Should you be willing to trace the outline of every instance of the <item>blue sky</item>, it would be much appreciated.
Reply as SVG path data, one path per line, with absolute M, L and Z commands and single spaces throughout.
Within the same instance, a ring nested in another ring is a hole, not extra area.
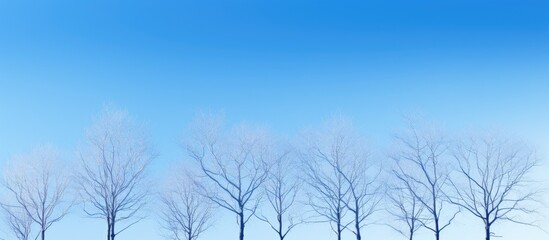
M 153 167 L 158 175 L 169 166 L 186 158 L 178 144 L 188 123 L 197 111 L 223 111 L 230 122 L 244 121 L 269 125 L 273 130 L 289 135 L 308 125 L 315 125 L 335 114 L 349 115 L 371 140 L 382 147 L 402 124 L 402 114 L 418 113 L 453 130 L 484 128 L 495 128 L 528 138 L 543 150 L 549 140 L 549 94 L 549 2 L 540 0 L 460 1 L 257 1 L 0 1 L 0 162 L 42 143 L 51 143 L 71 156 L 94 115 L 108 102 L 125 108 L 134 116 L 148 125 L 160 155 Z M 58 240 L 75 239 L 65 233 L 85 232 L 81 240 L 96 239 L 103 235 L 101 222 L 81 218 L 81 213 L 76 209 L 69 219 L 52 228 L 51 237 Z M 160 240 L 156 222 L 152 219 L 122 235 L 119 239 Z M 232 219 L 220 216 L 218 227 L 205 240 L 236 233 L 231 228 Z M 292 239 L 328 239 L 320 226 L 311 226 L 319 236 L 303 227 Z M 372 239 L 389 233 L 381 226 L 372 230 Z M 251 236 L 260 240 L 264 230 L 258 224 Z M 547 239 L 546 235 L 525 229 L 533 234 L 530 239 Z M 448 239 L 460 239 L 450 231 Z M 510 232 L 505 239 L 517 239 Z

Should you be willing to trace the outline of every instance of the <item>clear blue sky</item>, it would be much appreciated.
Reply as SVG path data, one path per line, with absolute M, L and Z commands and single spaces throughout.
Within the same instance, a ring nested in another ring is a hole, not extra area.
M 153 167 L 158 176 L 172 164 L 185 159 L 185 153 L 177 146 L 186 126 L 195 113 L 202 110 L 223 111 L 230 121 L 245 121 L 270 125 L 275 131 L 290 135 L 305 126 L 317 124 L 334 114 L 347 114 L 373 141 L 383 146 L 402 122 L 401 115 L 409 113 L 418 113 L 451 129 L 497 128 L 528 138 L 545 151 L 549 138 L 549 0 L 493 0 L 399 1 L 395 0 L 333 1 L 278 0 L 274 1 L 163 1 L 0 1 L 0 162 L 42 143 L 52 143 L 70 156 L 83 137 L 86 126 L 105 103 L 112 103 L 128 109 L 132 115 L 148 124 L 160 155 Z M 100 239 L 103 235 L 103 222 L 81 218 L 81 212 L 77 208 L 69 218 L 53 227 L 50 236 L 57 240 L 73 240 L 79 232 L 78 240 Z M 121 240 L 161 240 L 156 222 L 151 218 L 120 236 Z M 237 234 L 231 227 L 235 220 L 219 216 L 219 226 L 205 236 L 204 240 L 222 239 Z M 299 229 L 291 240 L 304 239 L 328 240 L 328 231 L 317 226 Z M 250 240 L 270 239 L 258 222 Z M 370 239 L 380 239 L 390 231 L 382 227 L 372 227 Z M 504 239 L 524 239 L 524 232 L 517 231 L 505 234 Z M 546 235 L 524 228 L 533 240 L 548 239 Z M 456 227 L 448 233 L 448 240 L 463 239 Z M 468 226 L 464 218 L 459 225 Z

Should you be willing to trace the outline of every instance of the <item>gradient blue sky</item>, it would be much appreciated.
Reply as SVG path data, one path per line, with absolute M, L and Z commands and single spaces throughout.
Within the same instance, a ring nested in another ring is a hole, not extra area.
M 174 163 L 184 160 L 186 155 L 178 145 L 187 124 L 198 111 L 223 111 L 230 122 L 245 121 L 269 125 L 276 131 L 290 136 L 303 127 L 317 124 L 335 114 L 349 115 L 381 150 L 401 123 L 403 114 L 418 113 L 455 131 L 482 128 L 498 129 L 522 136 L 540 147 L 542 153 L 549 144 L 549 0 L 451 1 L 399 1 L 395 0 L 361 1 L 209 1 L 0 1 L 0 162 L 42 143 L 51 143 L 70 156 L 83 137 L 86 126 L 105 103 L 113 103 L 128 110 L 134 116 L 148 125 L 160 155 L 153 168 L 157 176 Z M 82 213 L 76 208 L 72 215 L 51 229 L 50 236 L 56 240 L 89 240 L 103 238 L 103 222 L 81 218 Z M 121 240 L 160 240 L 158 226 L 152 218 L 120 235 Z M 307 239 L 327 240 L 330 232 L 323 226 L 308 226 L 297 230 L 288 240 Z M 236 234 L 232 226 L 235 221 L 220 214 L 217 226 L 203 240 L 223 239 Z M 548 235 L 519 226 L 516 231 L 506 231 L 503 239 L 547 239 Z M 464 239 L 459 229 L 478 227 L 464 217 L 447 236 L 448 240 Z M 269 239 L 271 233 L 259 223 L 252 223 L 251 240 Z M 371 240 L 393 236 L 387 228 L 375 226 L 370 228 Z M 480 238 L 483 229 L 471 230 L 471 236 Z

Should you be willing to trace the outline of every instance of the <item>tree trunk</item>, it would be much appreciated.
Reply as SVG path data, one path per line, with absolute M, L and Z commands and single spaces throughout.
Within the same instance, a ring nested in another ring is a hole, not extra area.
M 337 226 L 337 240 L 341 240 L 341 233 L 342 233 L 340 221 L 338 219 Z
M 355 206 L 355 222 L 356 234 L 356 238 L 357 240 L 361 240 L 360 223 L 359 221 L 360 219 L 358 208 L 359 210 L 358 202 Z
M 278 222 L 278 228 L 279 228 L 278 232 L 279 236 L 279 240 L 284 240 L 283 229 L 283 225 L 282 218 L 283 218 L 282 214 L 278 214 L 277 218 Z
M 342 231 L 341 226 L 341 217 L 342 219 L 341 212 L 341 202 L 339 201 L 337 206 L 338 208 L 336 218 L 337 216 L 337 223 L 336 221 L 337 227 L 337 240 L 341 240 L 341 235 Z
M 435 239 L 438 240 L 440 239 L 439 221 L 438 218 L 435 218 Z
M 357 232 L 356 237 L 357 240 L 361 240 L 361 236 L 360 227 L 358 223 L 356 223 L 355 227 L 356 229 L 356 234 Z
M 110 220 L 107 220 L 108 224 L 107 235 L 107 240 L 111 240 L 110 233 L 111 235 L 111 227 Z
M 112 225 L 111 230 L 111 234 L 110 232 L 111 236 L 111 240 L 114 240 L 115 238 L 115 223 L 114 218 L 111 224 Z
M 244 240 L 244 227 L 245 229 L 244 215 L 243 210 L 239 213 L 240 223 L 240 231 L 239 240 Z
M 45 229 L 42 229 L 41 232 L 41 240 L 45 240 Z
M 487 223 L 485 227 L 486 235 L 486 240 L 490 240 L 490 234 L 491 236 L 490 231 L 490 225 L 488 224 Z
M 413 240 L 413 233 L 414 235 L 413 226 L 411 230 L 410 228 L 409 239 L 409 240 Z

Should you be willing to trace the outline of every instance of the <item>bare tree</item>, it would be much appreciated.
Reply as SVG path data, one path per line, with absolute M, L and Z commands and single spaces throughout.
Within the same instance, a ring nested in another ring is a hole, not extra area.
M 415 234 L 422 226 L 419 219 L 420 219 L 425 208 L 416 198 L 409 188 L 405 187 L 393 187 L 388 190 L 387 195 L 390 205 L 388 209 L 389 214 L 395 218 L 389 225 L 394 230 L 401 234 L 410 240 L 413 240 Z M 403 223 L 405 227 L 401 227 Z
M 303 218 L 298 216 L 302 213 L 296 209 L 298 194 L 300 190 L 300 185 L 296 177 L 295 166 L 291 162 L 292 158 L 288 157 L 283 157 L 273 164 L 264 187 L 266 197 L 268 201 L 269 205 L 268 207 L 274 214 L 266 216 L 263 213 L 257 214 L 257 217 L 268 224 L 277 234 L 279 240 L 284 240 L 290 231 L 303 222 Z
M 348 156 L 344 165 L 340 165 L 338 169 L 348 185 L 349 189 L 349 198 L 346 199 L 345 204 L 346 206 L 352 214 L 354 219 L 354 229 L 350 229 L 355 235 L 357 240 L 361 240 L 362 238 L 361 229 L 368 223 L 368 219 L 372 214 L 378 210 L 378 206 L 382 198 L 382 196 L 380 192 L 382 185 L 377 182 L 381 169 L 381 168 L 377 171 L 373 171 L 374 165 L 368 156 L 368 153 L 357 149 L 353 145 L 358 143 L 355 139 L 351 138 L 348 143 L 351 146 L 348 146 L 349 152 L 343 154 Z
M 483 221 L 485 229 L 485 239 L 489 240 L 492 235 L 491 228 L 494 223 L 504 221 L 521 222 L 512 215 L 518 213 L 532 213 L 533 209 L 528 204 L 534 202 L 537 191 L 527 185 L 532 182 L 527 177 L 536 165 L 536 160 L 533 156 L 533 152 L 528 150 L 525 146 L 519 143 L 499 138 L 495 136 L 471 138 L 469 141 L 458 144 L 454 156 L 457 161 L 458 169 L 456 178 L 451 181 L 454 191 L 450 198 L 451 202 L 466 210 Z
M 336 235 L 338 240 L 341 240 L 343 231 L 352 222 L 345 222 L 344 219 L 348 210 L 345 205 L 346 200 L 348 197 L 349 188 L 346 184 L 345 180 L 337 169 L 330 164 L 326 165 L 319 161 L 316 156 L 312 155 L 304 159 L 304 165 L 306 177 L 305 181 L 307 182 L 310 189 L 307 193 L 309 206 L 320 216 L 328 222 Z M 331 159 L 336 161 L 334 165 L 338 166 L 339 164 L 336 159 Z
M 334 231 L 340 240 L 342 232 L 351 224 L 355 225 L 351 230 L 358 240 L 362 239 L 361 230 L 367 222 L 368 217 L 374 213 L 381 199 L 379 192 L 379 186 L 376 182 L 379 171 L 371 171 L 374 164 L 369 158 L 369 153 L 364 148 L 364 143 L 348 121 L 341 119 L 337 119 L 329 123 L 327 128 L 308 136 L 306 149 L 302 155 L 307 176 L 306 180 L 313 191 L 309 195 L 309 203 L 314 210 L 330 222 Z M 352 215 L 352 221 L 343 220 L 349 210 Z
M 5 220 L 8 225 L 9 229 L 15 237 L 19 240 L 31 240 L 31 234 L 33 222 L 33 219 L 28 215 L 24 209 L 18 206 L 11 206 L 7 204 L 1 204 L 3 211 L 4 209 Z
M 30 220 L 38 225 L 39 229 L 38 235 L 42 240 L 46 239 L 46 231 L 55 223 L 59 221 L 67 214 L 70 207 L 72 205 L 70 201 L 66 201 L 66 192 L 68 184 L 67 177 L 63 173 L 62 167 L 58 163 L 58 154 L 50 147 L 41 147 L 26 155 L 13 159 L 11 167 L 6 173 L 4 182 L 7 189 L 11 195 L 11 199 L 3 205 L 4 210 L 8 212 L 11 228 L 15 231 L 17 236 L 21 238 L 28 238 L 30 231 Z
M 172 239 L 177 240 L 197 240 L 202 233 L 208 229 L 212 214 L 212 208 L 210 202 L 205 197 L 200 194 L 199 189 L 196 185 L 194 177 L 191 173 L 187 172 L 183 176 L 179 176 L 167 192 L 162 195 L 161 200 L 163 207 L 161 218 L 163 226 L 169 231 Z
M 199 164 L 202 173 L 208 184 L 201 184 L 205 196 L 219 206 L 235 214 L 239 228 L 239 239 L 244 240 L 245 225 L 255 213 L 260 202 L 260 188 L 267 178 L 270 162 L 279 157 L 272 152 L 272 144 L 264 130 L 242 126 L 228 133 L 221 130 L 221 122 L 218 118 L 207 116 L 198 117 L 193 128 L 192 140 L 187 146 L 189 155 Z
M 143 219 L 140 213 L 146 204 L 149 193 L 146 188 L 146 168 L 155 156 L 147 137 L 140 126 L 135 124 L 129 117 L 127 112 L 108 107 L 98 117 L 88 131 L 86 145 L 80 153 L 82 168 L 78 176 L 81 195 L 84 201 L 84 212 L 91 217 L 105 219 L 107 223 L 107 240 L 114 240 L 117 235 Z
M 414 124 L 412 123 L 406 136 L 396 137 L 401 148 L 392 157 L 396 162 L 396 168 L 393 172 L 395 176 L 425 209 L 426 217 L 417 219 L 425 228 L 433 232 L 436 240 L 440 240 L 440 233 L 449 226 L 459 211 L 452 209 L 448 209 L 448 201 L 446 197 L 449 175 L 447 158 L 448 142 L 438 133 L 425 130 L 418 130 Z

